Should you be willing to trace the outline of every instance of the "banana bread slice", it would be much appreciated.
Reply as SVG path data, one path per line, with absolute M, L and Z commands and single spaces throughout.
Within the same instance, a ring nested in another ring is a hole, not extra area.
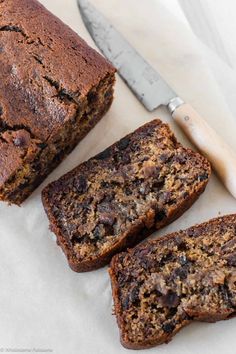
M 194 226 L 184 231 L 176 232 L 153 241 L 146 242 L 126 252 L 121 253 L 113 257 L 109 271 L 111 279 L 116 314 L 121 336 L 121 342 L 125 347 L 135 349 L 145 348 L 170 341 L 175 333 L 192 321 L 202 321 L 213 322 L 229 318 L 235 315 L 236 311 L 236 214 L 217 218 L 202 224 Z
M 103 116 L 110 106 L 112 101 L 115 69 L 99 54 L 92 49 L 74 32 L 48 11 L 36 0 L 7 0 L 0 3 L 0 130 L 0 199 L 12 203 L 20 204 L 75 146 Z
M 163 123 L 159 120 L 155 120 L 146 124 L 110 147 L 52 183 L 43 190 L 42 198 L 44 206 L 50 222 L 51 230 L 56 234 L 58 243 L 65 253 L 72 269 L 76 271 L 86 271 L 98 268 L 108 263 L 113 255 L 129 246 L 137 244 L 154 230 L 162 227 L 178 217 L 191 205 L 204 190 L 210 174 L 210 165 L 205 158 L 189 149 L 185 149 L 176 140 L 168 125 Z

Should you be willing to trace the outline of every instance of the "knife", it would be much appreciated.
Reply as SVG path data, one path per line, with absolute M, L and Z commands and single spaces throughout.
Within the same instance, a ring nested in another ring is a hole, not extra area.
M 111 24 L 88 0 L 77 0 L 82 18 L 87 29 L 97 46 L 108 60 L 113 64 L 122 78 L 130 88 L 141 103 L 145 106 L 147 110 L 151 111 L 164 104 L 168 109 L 173 118 L 192 142 L 208 159 L 223 183 L 231 194 L 236 198 L 236 154 L 194 109 L 191 105 L 184 102 L 172 89 L 159 74 L 131 45 Z

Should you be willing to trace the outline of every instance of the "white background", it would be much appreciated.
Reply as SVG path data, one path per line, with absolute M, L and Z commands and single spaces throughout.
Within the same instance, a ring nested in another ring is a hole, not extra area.
M 159 109 L 151 114 L 142 107 L 122 81 L 118 77 L 116 86 L 115 101 L 110 111 L 73 152 L 26 201 L 21 208 L 0 203 L 0 288 L 0 348 L 27 349 L 33 348 L 52 349 L 55 354 L 116 354 L 129 352 L 121 347 L 115 318 L 112 314 L 112 302 L 109 278 L 106 267 L 97 271 L 83 274 L 77 274 L 70 270 L 65 258 L 48 229 L 48 222 L 41 204 L 40 195 L 42 187 L 116 140 L 145 122 L 157 116 L 170 123 L 180 141 L 185 145 L 189 143 L 164 109 Z M 192 104 L 230 145 L 236 150 L 235 125 L 233 110 L 234 85 L 235 31 L 231 32 L 233 18 L 234 0 L 219 1 L 205 0 L 212 6 L 210 13 L 219 18 L 217 30 L 220 34 L 231 66 L 218 56 L 216 48 L 210 49 L 199 41 L 192 32 L 188 23 L 175 0 L 93 0 L 93 2 L 166 79 L 184 99 Z M 235 341 L 236 319 L 212 324 L 195 323 L 184 329 L 168 345 L 164 345 L 139 353 L 182 354 L 235 354 L 236 339 Z M 154 236 L 177 230 L 218 215 L 236 211 L 236 203 L 213 174 L 205 192 L 190 210 L 171 225 Z M 45 5 L 93 45 L 91 40 L 83 25 L 74 0 L 41 0 Z M 185 0 L 191 3 L 195 13 L 197 4 L 200 0 Z M 187 6 L 188 18 L 197 21 L 197 16 L 192 15 Z M 216 3 L 222 7 L 213 12 Z M 228 8 L 228 14 L 223 16 L 223 11 Z M 231 94 L 227 95 L 227 89 Z
M 233 115 L 236 116 L 236 35 L 236 23 L 235 19 L 236 7 L 236 0 L 228 0 L 224 1 L 220 0 L 162 0 L 166 7 L 179 19 L 192 29 L 204 45 L 202 46 L 201 51 L 204 57 L 208 62 L 209 68 L 210 68 Z

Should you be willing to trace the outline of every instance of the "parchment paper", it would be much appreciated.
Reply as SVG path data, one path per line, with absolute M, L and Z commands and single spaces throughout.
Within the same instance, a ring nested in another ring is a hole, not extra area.
M 84 160 L 98 152 L 145 122 L 155 117 L 159 117 L 170 124 L 180 141 L 187 146 L 189 143 L 174 123 L 164 108 L 149 114 L 140 104 L 122 81 L 117 77 L 115 100 L 110 111 L 69 156 L 32 195 L 20 208 L 0 203 L 0 315 L 0 353 L 11 349 L 19 352 L 25 350 L 51 350 L 57 354 L 114 354 L 130 352 L 121 347 L 115 318 L 112 314 L 112 302 L 109 278 L 106 268 L 88 273 L 78 274 L 69 269 L 66 259 L 57 245 L 54 236 L 48 229 L 48 222 L 41 203 L 40 192 L 48 182 L 57 178 Z M 189 29 L 166 10 L 162 2 L 158 0 L 94 0 L 93 2 L 113 23 L 166 79 L 186 101 L 190 102 L 221 135 L 236 149 L 235 124 L 210 68 L 211 64 L 202 56 L 199 44 Z M 236 339 L 235 335 L 236 319 L 212 324 L 195 323 L 184 329 L 168 344 L 144 351 L 139 353 L 197 354 L 201 353 L 214 354 L 235 354 Z M 177 230 L 222 214 L 236 211 L 236 202 L 229 194 L 214 175 L 205 192 L 190 210 L 172 224 L 154 235 L 153 237 Z M 92 45 L 94 45 L 83 25 L 77 8 L 75 0 L 42 0 L 43 4 L 68 24 Z

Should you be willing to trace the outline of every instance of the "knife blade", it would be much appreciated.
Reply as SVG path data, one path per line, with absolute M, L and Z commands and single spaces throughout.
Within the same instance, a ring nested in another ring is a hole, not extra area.
M 98 47 L 104 55 L 115 67 L 118 71 L 120 75 L 137 97 L 150 112 L 162 104 L 168 104 L 171 99 L 177 95 L 174 92 L 160 76 L 132 46 L 128 42 L 106 19 L 101 13 L 96 10 L 87 0 L 78 0 L 80 11 L 86 27 Z
M 87 0 L 77 0 L 80 12 L 85 25 L 87 29 L 97 46 L 108 60 L 115 66 L 119 74 L 136 96 L 150 112 L 161 105 L 166 105 L 173 118 L 183 130 L 188 137 L 209 160 L 218 175 L 230 193 L 236 198 L 236 154 L 194 109 L 192 106 L 184 102 L 165 81 L 161 76 L 131 45 L 95 7 Z

